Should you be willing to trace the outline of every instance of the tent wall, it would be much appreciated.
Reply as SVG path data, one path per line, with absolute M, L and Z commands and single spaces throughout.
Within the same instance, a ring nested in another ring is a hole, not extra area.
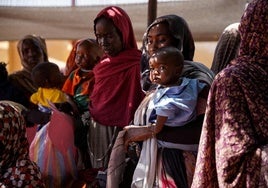
M 105 6 L 92 6 L 90 7 L 46 7 L 42 8 L 18 7 L 0 7 L 0 41 L 13 40 L 18 40 L 28 33 L 41 35 L 47 39 L 76 39 L 86 37 L 94 37 L 93 28 L 93 21 L 96 14 Z M 239 22 L 245 7 L 246 0 L 191 0 L 189 1 L 178 1 L 174 2 L 158 3 L 157 8 L 157 16 L 168 14 L 176 14 L 185 18 L 189 24 L 196 41 L 213 41 L 217 40 L 220 34 L 227 25 L 234 22 Z M 137 40 L 141 40 L 144 32 L 147 26 L 147 16 L 148 4 L 133 4 L 125 5 L 118 5 L 127 11 L 132 21 Z

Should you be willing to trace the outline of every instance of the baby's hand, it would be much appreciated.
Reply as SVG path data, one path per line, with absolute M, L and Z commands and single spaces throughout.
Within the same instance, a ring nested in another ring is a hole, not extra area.
M 148 128 L 148 126 L 141 126 L 132 125 L 124 127 L 124 130 L 126 130 L 126 133 L 124 138 L 125 142 L 125 148 L 127 148 L 129 143 L 132 142 L 138 141 L 142 141 L 147 139 L 151 137 L 152 133 L 151 129 Z

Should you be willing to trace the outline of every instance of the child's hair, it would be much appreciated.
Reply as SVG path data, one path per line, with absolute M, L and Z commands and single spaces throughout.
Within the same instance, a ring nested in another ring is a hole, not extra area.
M 58 65 L 54 63 L 50 62 L 42 62 L 44 63 L 40 63 L 35 66 L 32 71 L 32 78 L 34 82 L 37 87 L 50 88 L 59 87 L 59 86 L 62 81 L 60 78 L 56 80 L 55 78 L 54 80 L 55 74 L 55 73 L 58 74 L 59 73 L 60 75 L 60 71 Z M 56 76 L 58 76 L 57 74 Z
M 6 67 L 7 64 L 4 62 L 0 62 L 0 82 L 5 82 L 8 78 L 8 73 Z
M 165 47 L 157 49 L 155 53 L 151 56 L 152 59 L 156 58 L 160 58 L 163 59 L 168 62 L 172 62 L 175 63 L 176 66 L 180 66 L 183 67 L 184 59 L 182 52 L 178 49 L 170 46 L 171 47 Z

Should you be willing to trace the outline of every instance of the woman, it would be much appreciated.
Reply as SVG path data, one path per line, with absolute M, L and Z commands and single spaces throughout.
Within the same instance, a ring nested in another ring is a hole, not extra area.
M 107 168 L 110 154 L 113 144 L 119 130 L 130 123 L 134 116 L 135 111 L 144 96 L 140 83 L 140 64 L 141 52 L 138 50 L 131 22 L 129 17 L 125 11 L 119 7 L 114 6 L 110 6 L 103 9 L 97 16 L 94 21 L 94 30 L 97 41 L 104 52 L 104 56 L 100 62 L 95 66 L 93 70 L 95 78 L 95 83 L 94 88 L 90 97 L 90 103 L 89 108 L 92 120 L 89 130 L 88 139 L 89 150 L 91 157 L 92 168 Z
M 31 77 L 31 72 L 34 66 L 38 64 L 49 60 L 48 59 L 46 44 L 44 39 L 39 36 L 31 35 L 27 35 L 18 42 L 18 47 L 17 45 L 19 55 L 21 60 L 21 64 L 23 68 L 23 69 L 15 72 L 9 75 L 9 78 L 12 83 L 13 84 L 22 91 L 23 91 L 25 96 L 28 100 L 23 104 L 26 108 L 30 107 L 30 100 L 29 102 L 30 97 L 33 93 L 37 91 L 37 87 L 35 86 Z
M 195 162 L 200 134 L 204 115 L 208 90 L 213 79 L 214 75 L 207 67 L 200 63 L 192 62 L 194 51 L 194 43 L 192 35 L 186 22 L 184 19 L 176 15 L 167 15 L 158 18 L 149 26 L 144 36 L 143 47 L 142 69 L 145 82 L 143 82 L 144 89 L 147 89 L 148 93 L 136 111 L 133 125 L 148 125 L 149 123 L 150 110 L 148 110 L 148 103 L 153 94 L 154 85 L 150 83 L 148 77 L 149 70 L 145 67 L 148 67 L 148 59 L 157 49 L 169 46 L 173 46 L 181 50 L 185 57 L 182 76 L 190 78 L 196 78 L 208 85 L 199 95 L 197 107 L 197 116 L 196 120 L 189 123 L 182 127 L 172 127 L 164 126 L 162 131 L 157 134 L 156 137 L 159 141 L 174 143 L 173 148 L 157 148 L 158 161 L 157 162 L 158 169 L 144 173 L 147 170 L 139 169 L 139 164 L 143 164 L 143 161 L 147 160 L 146 157 L 140 157 L 134 176 L 132 184 L 135 186 L 139 187 L 146 183 L 148 187 L 152 187 L 156 182 L 160 186 L 190 187 L 194 171 Z M 126 130 L 126 133 L 121 133 L 120 138 L 127 142 L 141 133 L 151 132 L 145 126 L 141 126 L 139 130 L 135 128 Z M 112 161 L 108 170 L 113 177 L 108 177 L 108 183 L 114 181 L 112 180 L 118 178 L 115 173 L 120 164 L 113 165 Z M 161 172 L 163 176 L 158 176 L 154 179 L 151 175 L 155 172 Z M 148 149 L 147 153 L 153 154 Z M 116 160 L 120 159 L 115 157 Z
M 22 70 L 17 71 L 9 75 L 9 79 L 12 84 L 16 87 L 23 92 L 24 98 L 28 99 L 22 103 L 28 110 L 25 116 L 27 120 L 27 134 L 30 143 L 35 135 L 36 130 L 36 126 L 32 126 L 35 124 L 41 124 L 48 121 L 51 116 L 46 114 L 38 112 L 36 105 L 30 102 L 30 96 L 37 91 L 37 88 L 32 80 L 31 75 L 32 70 L 36 65 L 40 63 L 47 62 L 48 58 L 47 49 L 45 41 L 42 37 L 34 35 L 27 35 L 21 39 L 18 43 L 17 47 L 21 62 Z
M 193 61 L 194 54 L 195 50 L 195 46 L 192 34 L 186 21 L 182 17 L 175 15 L 163 15 L 165 16 L 158 17 L 147 29 L 144 35 L 143 40 L 141 65 L 142 79 L 143 79 L 142 84 L 145 91 L 151 90 L 153 87 L 149 79 L 148 59 L 154 52 L 156 49 L 167 46 L 173 46 L 177 48 L 182 51 L 185 60 L 184 65 L 184 69 L 182 75 L 191 78 L 198 78 L 206 83 L 211 84 L 213 80 L 214 75 L 207 67 L 200 63 L 194 62 Z
M 223 187 L 249 188 L 254 187 L 267 187 L 268 183 L 267 181 L 268 163 L 267 156 L 268 148 L 267 144 L 268 138 L 268 70 L 267 66 L 268 62 L 268 11 L 268 0 L 252 0 L 248 5 L 241 19 L 239 29 L 241 37 L 241 42 L 238 57 L 232 62 L 230 66 L 221 71 L 216 77 L 210 89 L 207 109 L 200 140 L 199 151 L 197 159 L 197 164 L 192 187 L 200 188 L 204 187 L 208 188 Z
M 12 84 L 11 83 L 8 78 L 8 72 L 6 66 L 8 65 L 4 62 L 0 62 L 0 100 L 10 100 L 19 103 L 23 104 L 25 100 L 26 101 L 27 100 L 21 91 Z
M 211 69 L 215 74 L 217 74 L 228 65 L 231 61 L 237 57 L 241 39 L 240 40 L 240 35 L 238 29 L 239 23 L 234 23 L 232 24 L 231 24 L 226 27 L 221 35 L 216 47 L 212 64 Z
M 30 160 L 28 152 L 29 146 L 26 136 L 26 128 L 25 121 L 22 115 L 21 116 L 21 111 L 24 107 L 20 104 L 9 101 L 0 101 L 0 164 L 1 168 L 0 173 L 0 187 L 38 187 L 43 188 L 45 186 L 41 178 L 41 174 L 39 168 L 35 163 Z

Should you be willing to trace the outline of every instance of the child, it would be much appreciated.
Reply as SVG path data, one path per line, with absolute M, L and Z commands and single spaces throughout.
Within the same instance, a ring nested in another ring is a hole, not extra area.
M 98 63 L 101 58 L 103 54 L 102 50 L 98 45 L 95 40 L 91 39 L 87 39 L 83 40 L 80 40 L 77 46 L 75 58 L 75 62 L 78 68 L 71 72 L 64 84 L 62 90 L 66 93 L 72 98 L 78 109 L 80 117 L 76 118 L 75 141 L 76 145 L 80 150 L 82 154 L 82 160 L 85 166 L 86 167 L 90 167 L 90 164 L 87 164 L 87 158 L 87 136 L 89 117 L 89 110 L 88 105 L 90 98 L 89 96 L 93 86 L 94 82 L 94 77 L 92 69 Z
M 62 80 L 63 78 L 58 66 L 54 63 L 49 62 L 45 62 L 37 65 L 33 68 L 32 73 L 32 78 L 34 82 L 34 84 L 38 87 L 38 91 L 32 94 L 30 98 L 31 102 L 37 105 L 39 110 L 44 113 L 50 113 L 51 111 L 49 102 L 50 103 L 63 103 L 67 102 L 68 98 L 68 97 L 65 93 L 60 90 L 60 86 L 62 85 Z
M 177 49 L 173 47 L 165 47 L 156 51 L 152 56 L 149 61 L 150 73 L 150 80 L 154 83 L 159 85 L 154 93 L 154 94 L 149 103 L 149 107 L 153 109 L 151 113 L 148 122 L 156 126 L 147 126 L 150 130 L 151 134 L 145 133 L 135 137 L 135 139 L 130 141 L 140 141 L 145 140 L 154 136 L 161 131 L 164 125 L 169 126 L 182 126 L 195 119 L 196 117 L 196 109 L 198 94 L 205 86 L 205 84 L 201 83 L 196 79 L 191 79 L 184 77 L 180 77 L 183 67 L 183 63 L 184 61 L 182 53 Z M 128 126 L 124 129 L 132 129 L 136 126 Z M 161 144 L 166 144 L 168 143 L 161 142 Z M 129 135 L 131 130 L 128 130 Z
M 21 91 L 17 88 L 9 81 L 8 76 L 8 72 L 6 68 L 7 64 L 4 62 L 0 62 L 0 100 L 10 100 L 21 104 L 25 106 L 26 106 L 26 100 L 27 102 L 26 96 L 25 98 L 22 91 Z
M 75 58 L 75 62 L 78 68 L 71 72 L 71 73 L 64 83 L 62 90 L 71 96 L 74 101 L 76 104 L 79 110 L 80 114 L 83 114 L 83 112 L 88 111 L 89 94 L 93 85 L 93 72 L 92 70 L 94 66 L 98 63 L 102 56 L 102 52 L 100 48 L 96 42 L 92 39 L 84 39 L 86 40 L 81 40 L 77 46 L 77 48 Z

